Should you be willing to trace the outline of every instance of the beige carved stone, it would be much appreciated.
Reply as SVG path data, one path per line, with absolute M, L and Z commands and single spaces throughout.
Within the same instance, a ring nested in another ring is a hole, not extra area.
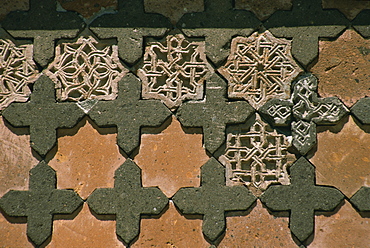
M 35 64 L 32 59 L 33 55 L 33 45 L 26 45 L 16 46 L 11 40 L 5 39 L 0 39 L 0 110 L 5 109 L 11 102 L 26 102 L 31 92 L 28 85 L 33 82 L 38 78 L 39 74 Z
M 295 157 L 287 151 L 291 144 L 291 138 L 279 133 L 262 120 L 260 116 L 256 113 L 256 117 L 248 120 L 246 124 L 231 126 L 227 128 L 227 137 L 225 153 L 219 159 L 226 167 L 226 173 L 227 183 L 229 186 L 241 184 L 246 184 L 249 188 L 253 187 L 252 191 L 258 195 L 272 183 L 280 183 L 285 185 L 290 183 L 290 181 L 287 169 L 294 161 Z
M 284 39 L 276 39 L 268 30 L 263 33 L 254 32 L 250 37 L 237 37 L 232 40 L 230 54 L 225 65 L 218 70 L 228 81 L 228 96 L 231 98 L 243 98 L 249 102 L 256 110 L 269 100 L 273 98 L 288 99 L 290 96 L 290 85 L 293 80 L 302 70 L 294 60 L 291 54 L 291 41 Z
M 46 75 L 50 77 L 54 82 L 56 86 L 56 95 L 58 101 L 82 101 L 87 99 L 112 100 L 117 97 L 118 87 L 118 81 L 127 74 L 128 70 L 120 62 L 118 56 L 118 49 L 117 45 L 107 46 L 98 42 L 91 36 L 87 38 L 81 37 L 74 43 L 65 43 L 61 44 L 56 47 L 55 58 L 45 71 Z
M 211 67 L 207 62 L 205 52 L 205 41 L 189 41 L 181 34 L 167 36 L 165 43 L 157 42 L 153 42 L 149 43 L 145 50 L 143 65 L 138 71 L 138 75 L 142 81 L 142 95 L 144 99 L 160 99 L 165 105 L 171 109 L 177 108 L 184 100 L 191 99 L 203 99 L 203 93 L 204 83 L 208 76 L 213 71 Z

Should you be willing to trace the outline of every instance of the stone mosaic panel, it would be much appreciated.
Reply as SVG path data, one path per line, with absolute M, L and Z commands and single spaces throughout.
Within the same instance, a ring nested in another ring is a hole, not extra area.
M 291 145 L 292 137 L 279 133 L 262 120 L 258 113 L 254 118 L 250 119 L 246 124 L 228 127 L 226 131 L 227 135 L 225 153 L 219 158 L 226 167 L 226 177 L 228 180 L 228 185 L 233 185 L 242 184 L 258 189 L 257 194 L 267 189 L 268 185 L 278 183 L 286 185 L 290 183 L 290 179 L 288 173 L 288 168 L 295 160 L 294 155 L 287 151 Z
M 189 41 L 181 34 L 171 35 L 166 37 L 166 42 L 153 42 L 149 43 L 145 50 L 143 65 L 138 71 L 138 75 L 142 81 L 142 95 L 144 99 L 159 99 L 171 109 L 177 108 L 183 101 L 190 99 L 202 99 L 203 95 L 204 83 L 209 75 L 213 71 L 208 63 L 205 54 L 205 42 L 199 41 Z
M 88 99 L 111 100 L 117 98 L 118 86 L 118 82 L 128 71 L 120 62 L 118 56 L 118 48 L 116 45 L 110 46 L 106 46 L 98 42 L 91 36 L 87 38 L 81 37 L 74 43 L 64 43 L 55 47 L 55 59 L 48 67 L 45 73 L 52 79 L 56 86 L 56 95 L 58 101 L 82 101 Z
M 302 70 L 294 60 L 291 54 L 291 41 L 284 39 L 276 39 L 268 30 L 263 33 L 254 33 L 249 37 L 237 37 L 232 40 L 230 54 L 225 65 L 218 70 L 228 81 L 228 96 L 231 98 L 243 98 L 249 102 L 253 107 L 257 109 L 269 100 L 273 98 L 286 99 L 290 97 L 290 85 L 292 81 Z
M 31 94 L 29 84 L 34 82 L 39 76 L 36 66 L 32 59 L 33 55 L 33 45 L 26 45 L 16 46 L 10 39 L 0 39 L 0 110 L 5 109 L 11 102 L 26 102 Z

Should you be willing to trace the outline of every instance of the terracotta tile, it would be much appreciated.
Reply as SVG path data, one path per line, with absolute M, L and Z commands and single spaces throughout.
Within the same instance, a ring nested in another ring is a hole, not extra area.
M 0 122 L 0 180 L 0 198 L 10 189 L 19 190 L 27 190 L 29 181 L 29 170 L 39 162 L 32 156 L 31 149 L 29 146 L 29 135 L 18 135 L 9 130 L 5 125 L 3 120 L 1 117 Z M 0 241 L 0 247 L 33 247 L 27 238 L 26 231 L 27 225 L 22 223 L 17 223 L 9 222 L 1 213 L 0 216 Z
M 83 0 L 58 0 L 62 7 L 67 10 L 79 12 L 83 17 L 87 18 L 91 17 L 95 14 L 107 8 L 116 9 L 117 9 L 117 0 L 87 0 L 89 1 Z
M 58 150 L 54 157 L 48 164 L 55 169 L 57 173 L 57 188 L 73 188 L 84 200 L 90 195 L 95 188 L 108 188 L 113 187 L 114 183 L 113 175 L 115 171 L 126 159 L 120 154 L 118 146 L 116 144 L 116 134 L 100 134 L 99 131 L 106 131 L 102 129 L 95 129 L 86 117 L 80 124 L 81 127 L 76 134 L 63 136 L 58 139 Z
M 319 56 L 318 61 L 311 70 L 319 79 L 319 87 L 318 91 L 321 97 L 337 96 L 349 107 L 362 97 L 370 95 L 370 83 L 368 79 L 370 76 L 370 71 L 368 70 L 370 58 L 370 41 L 361 37 L 358 33 L 353 30 L 346 30 L 336 41 L 319 41 Z
M 288 217 L 275 217 L 269 214 L 267 210 L 263 207 L 261 202 L 257 200 L 257 204 L 247 216 L 239 216 L 227 217 L 227 227 L 225 236 L 218 247 L 222 248 L 241 247 L 292 247 L 296 248 L 297 246 L 292 239 L 290 230 L 288 226 L 289 222 Z
M 266 19 L 276 11 L 279 10 L 290 10 L 292 6 L 292 1 L 290 0 L 263 0 L 265 1 L 257 0 L 236 0 L 235 3 L 235 8 L 238 9 L 244 9 L 252 11 L 260 20 L 264 20 Z
M 370 7 L 370 1 L 368 0 L 322 0 L 322 5 L 324 9 L 328 9 L 335 8 L 341 11 L 347 18 L 351 20 L 355 18 L 359 12 L 363 10 L 364 9 L 369 9 Z
M 172 201 L 170 202 L 168 210 L 158 219 L 141 219 L 141 231 L 138 239 L 132 246 L 133 248 L 150 247 L 167 247 L 171 248 L 180 247 L 210 247 L 203 237 L 202 230 L 202 219 L 188 219 L 181 215 L 176 209 Z
M 370 244 L 368 236 L 370 229 L 370 222 L 369 218 L 362 218 L 358 212 L 346 201 L 344 205 L 340 208 L 338 212 L 330 216 L 318 215 L 315 219 L 315 236 L 313 242 L 307 247 L 311 248 L 332 247 L 341 248 L 370 247 Z
M 170 1 L 162 0 L 144 0 L 145 11 L 150 13 L 154 12 L 155 13 L 159 13 L 169 18 L 174 25 L 180 18 L 181 18 L 183 14 L 191 12 L 202 12 L 204 9 L 204 0 L 174 0 Z
M 3 0 L 1 1 L 0 16 L 0 21 L 4 19 L 9 12 L 17 10 L 23 10 L 25 11 L 29 9 L 29 0 Z
M 173 117 L 170 125 L 159 134 L 142 134 L 140 150 L 134 160 L 142 170 L 142 179 L 143 187 L 157 186 L 169 197 L 173 195 L 180 187 L 199 187 L 200 183 L 200 168 L 209 158 L 206 154 L 202 144 L 202 134 L 190 134 L 185 133 L 177 119 Z
M 326 185 L 331 185 L 336 187 L 344 193 L 347 197 L 351 197 L 361 186 L 370 186 L 370 169 L 369 165 L 370 159 L 369 151 L 370 147 L 369 142 L 370 136 L 370 132 L 365 132 L 356 124 L 351 116 L 350 116 L 348 121 L 339 132 L 333 127 L 331 132 L 330 130 L 322 131 L 323 127 L 319 127 L 317 136 L 318 142 L 317 150 L 313 157 L 309 160 L 316 166 L 316 180 L 317 184 Z
M 73 220 L 60 219 L 53 222 L 53 235 L 51 241 L 47 246 L 48 248 L 69 247 L 93 248 L 108 247 L 125 247 L 117 238 L 115 230 L 116 228 L 116 222 L 113 220 L 100 220 L 93 216 L 89 209 L 88 205 L 84 203 L 82 210 Z

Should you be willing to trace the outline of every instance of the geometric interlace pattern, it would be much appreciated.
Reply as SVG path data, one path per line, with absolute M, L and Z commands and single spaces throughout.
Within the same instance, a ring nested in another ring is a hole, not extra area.
M 277 39 L 268 31 L 260 34 L 257 32 L 248 37 L 237 37 L 232 40 L 230 54 L 225 65 L 218 70 L 228 81 L 228 94 L 229 98 L 242 98 L 246 100 L 256 109 L 257 109 L 269 100 L 273 98 L 286 99 L 290 98 L 290 86 L 292 81 L 302 70 L 295 62 L 291 54 L 291 41 L 284 39 Z
M 207 62 L 205 51 L 205 41 L 189 41 L 181 34 L 167 36 L 165 43 L 155 42 L 150 42 L 145 50 L 143 65 L 138 71 L 138 75 L 142 81 L 142 95 L 144 99 L 160 99 L 168 108 L 173 109 L 177 108 L 184 100 L 191 99 L 203 99 L 203 94 L 204 82 L 212 70 L 211 66 Z
M 56 86 L 56 95 L 58 101 L 81 101 L 89 99 L 108 100 L 116 99 L 118 90 L 118 81 L 125 76 L 128 71 L 121 63 L 118 56 L 118 45 L 106 46 L 98 42 L 91 36 L 87 38 L 81 37 L 74 43 L 63 43 L 57 46 L 55 52 L 55 58 L 45 71 L 45 74 L 52 79 Z
M 244 184 L 249 187 L 253 186 L 259 191 L 264 191 L 271 183 L 289 184 L 290 180 L 287 170 L 289 166 L 295 161 L 295 156 L 289 153 L 288 149 L 291 145 L 291 138 L 279 133 L 262 120 L 257 113 L 255 120 L 249 120 L 246 124 L 231 126 L 227 129 L 227 137 L 225 153 L 219 158 L 226 167 L 226 176 L 228 185 L 233 185 Z
M 16 46 L 11 40 L 5 39 L 0 39 L 0 110 L 5 109 L 11 102 L 26 102 L 31 92 L 28 84 L 35 82 L 34 81 L 38 78 L 39 74 L 35 64 L 32 59 L 33 55 L 33 45 L 26 45 Z

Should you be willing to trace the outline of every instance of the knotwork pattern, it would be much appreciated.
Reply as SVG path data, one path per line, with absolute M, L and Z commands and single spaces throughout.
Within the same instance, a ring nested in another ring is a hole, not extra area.
M 256 32 L 249 37 L 237 37 L 232 40 L 231 47 L 231 52 L 225 65 L 219 69 L 220 73 L 225 76 L 229 83 L 228 94 L 229 98 L 243 98 L 249 102 L 253 107 L 257 109 L 269 100 L 273 98 L 286 99 L 290 98 L 290 85 L 292 81 L 302 70 L 295 62 L 291 54 L 291 41 L 284 39 L 277 39 L 268 31 L 263 32 L 265 33 L 260 34 Z
M 117 83 L 128 71 L 120 62 L 118 56 L 118 48 L 116 45 L 106 46 L 98 42 L 91 36 L 87 38 L 81 37 L 74 43 L 64 43 L 56 47 L 55 54 L 55 59 L 46 70 L 46 74 L 53 80 L 56 85 L 56 93 L 58 101 L 80 101 L 88 99 L 111 100 L 116 98 L 118 90 Z
M 171 109 L 176 109 L 185 99 L 203 99 L 203 93 L 204 83 L 212 70 L 211 66 L 207 62 L 205 52 L 205 42 L 197 41 L 189 41 L 181 34 L 167 36 L 165 43 L 156 42 L 152 42 L 146 47 L 143 64 L 142 68 L 138 70 L 138 74 L 142 82 L 142 96 L 146 99 L 160 99 L 165 105 Z
M 35 64 L 32 59 L 33 53 L 33 45 L 26 45 L 16 46 L 11 40 L 5 39 L 0 39 L 0 110 L 4 109 L 11 103 L 15 101 L 18 102 L 26 102 L 31 92 L 28 85 L 36 80 L 39 75 Z
M 233 185 L 242 183 L 248 186 L 252 186 L 260 190 L 264 190 L 272 183 L 289 184 L 290 180 L 288 174 L 287 169 L 294 161 L 294 156 L 287 151 L 291 144 L 291 139 L 273 129 L 262 120 L 260 116 L 256 113 L 256 119 L 252 125 L 241 125 L 229 127 L 227 131 L 226 152 L 219 159 L 225 164 L 230 185 Z

